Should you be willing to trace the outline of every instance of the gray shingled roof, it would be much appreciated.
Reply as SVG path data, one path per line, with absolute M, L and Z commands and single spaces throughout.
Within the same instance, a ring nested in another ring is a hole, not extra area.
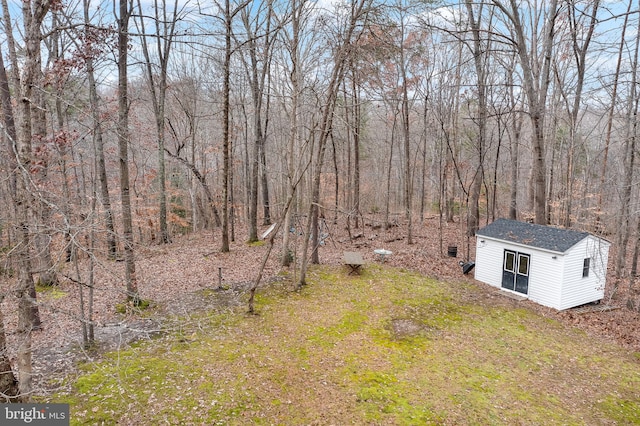
M 591 234 L 587 232 L 582 232 L 529 223 L 506 219 L 498 219 L 478 231 L 477 230 L 476 235 L 522 244 L 542 249 L 564 253 L 570 248 Z

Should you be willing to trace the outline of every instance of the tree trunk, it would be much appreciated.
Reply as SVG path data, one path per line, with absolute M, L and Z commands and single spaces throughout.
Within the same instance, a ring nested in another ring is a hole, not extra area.
M 360 136 L 361 132 L 361 102 L 359 88 L 359 75 L 357 65 L 352 57 L 350 60 L 353 78 L 352 77 L 353 115 L 353 122 L 352 126 L 353 130 L 353 190 L 352 209 L 351 213 L 355 214 L 355 228 L 358 229 L 360 224 L 359 219 L 361 214 L 360 207 L 360 146 L 361 140 Z
M 509 218 L 513 220 L 518 220 L 518 189 L 522 186 L 519 182 L 519 150 L 521 131 L 523 120 L 520 113 L 518 111 L 516 99 L 514 92 L 513 78 L 512 73 L 508 73 L 509 106 L 512 113 L 512 118 L 510 121 L 510 129 L 509 146 L 511 162 L 510 189 Z
M 122 209 L 124 253 L 125 267 L 125 278 L 127 298 L 136 305 L 140 302 L 136 272 L 131 206 L 128 155 L 129 133 L 128 123 L 129 113 L 128 84 L 127 75 L 129 34 L 128 29 L 130 13 L 128 0 L 119 0 L 118 37 L 118 121 L 117 125 L 119 156 L 120 186 Z
M 299 107 L 301 87 L 301 77 L 300 72 L 301 64 L 301 60 L 299 52 L 299 43 L 301 16 L 303 9 L 297 0 L 293 0 L 291 20 L 292 30 L 289 53 L 292 66 L 290 74 L 291 88 L 291 105 L 288 148 L 286 155 L 287 178 L 286 176 L 288 196 L 294 203 L 296 186 L 292 184 L 296 178 L 295 157 L 294 153 L 299 140 Z M 291 217 L 291 208 L 285 210 L 284 219 L 284 228 L 282 244 L 281 266 L 289 266 L 294 259 L 291 253 L 290 244 L 290 235 L 289 228 L 292 222 Z
M 19 394 L 19 389 L 18 382 L 12 370 L 9 356 L 7 352 L 7 348 L 6 335 L 4 325 L 4 315 L 0 309 L 0 395 L 2 395 L 0 402 L 14 402 Z M 0 297 L 0 304 L 2 301 Z
M 19 294 L 25 297 L 19 301 L 20 308 L 25 310 L 22 314 L 24 318 L 29 317 L 31 326 L 35 329 L 39 329 L 41 325 L 36 299 L 36 295 L 31 258 L 32 235 L 37 233 L 32 228 L 38 218 L 36 204 L 40 202 L 37 198 L 37 189 L 32 186 L 32 142 L 34 138 L 33 123 L 37 124 L 38 130 L 42 131 L 43 124 L 34 118 L 33 111 L 38 109 L 40 105 L 34 103 L 34 89 L 41 74 L 41 58 L 40 54 L 41 40 L 41 34 L 40 27 L 49 9 L 48 3 L 37 0 L 32 3 L 23 2 L 23 14 L 25 37 L 25 56 L 22 74 L 19 82 L 20 86 L 19 106 L 20 110 L 20 130 L 17 143 L 17 155 L 20 175 L 18 193 L 18 215 L 20 222 L 22 244 L 25 249 L 21 252 L 21 256 L 29 257 L 20 261 L 27 269 L 19 279 Z M 41 138 L 45 137 L 45 133 L 38 133 Z M 24 338 L 30 342 L 30 334 Z M 19 65 L 13 64 L 14 68 Z
M 409 111 L 409 102 L 408 98 L 406 76 L 403 80 L 402 118 L 403 130 L 403 148 L 405 156 L 404 173 L 404 190 L 405 212 L 405 217 L 407 221 L 407 244 L 409 245 L 413 244 L 413 182 L 412 165 L 410 147 L 410 134 Z
M 17 199 L 17 175 L 16 171 L 17 167 L 17 163 L 15 154 L 17 137 L 10 96 L 9 85 L 3 58 L 3 53 L 0 45 L 0 104 L 2 108 L 3 124 L 6 132 L 5 137 L 7 143 L 9 168 L 11 172 L 9 180 L 10 193 L 15 207 Z M 7 349 L 6 335 L 4 325 L 4 317 L 1 309 L 0 312 L 0 392 L 3 396 L 4 402 L 11 402 L 19 393 L 19 389 L 18 382 L 12 370 L 10 360 Z M 4 297 L 0 295 L 0 304 Z
M 93 319 L 94 307 L 94 291 L 95 285 L 94 281 L 95 261 L 95 244 L 96 240 L 95 231 L 95 226 L 91 226 L 89 237 L 90 241 L 89 252 L 88 291 L 87 312 L 87 320 L 88 328 L 87 330 L 88 334 L 87 345 L 92 346 L 95 342 L 94 324 Z M 92 218 L 96 217 L 96 208 L 97 190 L 94 185 L 93 192 L 94 196 L 91 202 L 91 216 Z
M 32 308 L 35 301 L 32 299 L 30 290 L 33 286 L 33 278 L 30 270 L 31 266 L 28 250 L 19 250 L 22 252 L 18 255 L 18 265 L 20 269 L 18 279 L 18 283 L 16 291 L 18 298 L 18 322 L 17 337 L 18 341 L 17 356 L 17 366 L 19 381 L 19 393 L 23 402 L 29 402 L 32 390 L 32 378 L 33 374 L 32 359 L 32 332 L 34 328 L 32 324 Z M 21 238 L 21 244 L 27 243 L 29 239 L 27 226 L 23 226 Z
M 631 67 L 631 76 L 629 84 L 629 92 L 628 96 L 625 129 L 624 156 L 625 161 L 624 168 L 625 171 L 621 191 L 621 202 L 616 229 L 616 241 L 618 248 L 617 255 L 615 261 L 615 273 L 617 278 L 623 277 L 625 272 L 624 270 L 626 263 L 627 245 L 629 240 L 631 215 L 631 199 L 635 169 L 636 143 L 638 127 L 638 112 L 640 99 L 638 98 L 637 81 L 638 62 L 640 50 L 640 22 L 638 25 Z
M 428 109 L 427 107 L 429 99 L 427 94 L 424 98 L 424 104 L 422 118 L 423 125 L 422 144 L 422 163 L 421 178 L 420 201 L 420 219 L 422 223 L 425 219 L 426 207 L 426 200 L 429 198 L 426 196 L 427 166 L 427 158 L 428 136 L 427 132 L 428 124 Z
M 145 57 L 147 77 L 151 96 L 155 119 L 157 137 L 159 200 L 159 213 L 160 243 L 165 244 L 170 243 L 170 238 L 167 223 L 166 174 L 165 149 L 166 134 L 165 129 L 165 112 L 168 72 L 167 72 L 175 31 L 176 23 L 178 19 L 178 2 L 174 1 L 173 10 L 167 12 L 167 5 L 164 0 L 161 5 L 155 0 L 153 8 L 154 12 L 155 32 L 153 36 L 156 42 L 156 48 L 160 69 L 159 74 L 153 71 L 148 45 L 144 19 L 139 20 L 142 31 L 142 49 Z M 138 7 L 140 11 L 140 16 L 144 16 L 140 0 L 138 0 Z
M 256 132 L 254 142 L 252 145 L 252 153 L 250 162 L 251 166 L 249 169 L 250 182 L 249 205 L 249 217 L 248 219 L 249 231 L 248 242 L 254 242 L 258 240 L 257 234 L 258 198 L 259 153 L 259 149 L 260 140 L 262 139 L 261 126 L 258 118 L 254 117 L 254 131 Z
M 230 0 L 225 0 L 224 21 L 225 19 L 225 44 L 223 68 L 223 112 L 222 116 L 223 138 L 223 177 L 222 181 L 223 191 L 222 226 L 221 252 L 230 252 L 229 242 L 228 219 L 228 184 L 230 169 L 230 157 L 229 148 L 230 128 L 230 64 L 232 52 L 231 51 L 231 19 Z
M 394 147 L 396 138 L 397 120 L 397 114 L 394 115 L 390 139 L 389 153 L 387 165 L 386 176 L 385 206 L 384 215 L 384 230 L 388 229 L 390 225 L 390 206 L 391 182 L 391 178 L 393 161 Z
M 571 78 L 577 78 L 574 90 L 575 94 L 571 103 L 563 89 L 563 85 L 559 84 L 560 90 L 566 101 L 566 105 L 572 105 L 568 107 L 569 125 L 569 145 L 567 167 L 567 191 L 565 199 L 565 207 L 562 221 L 565 228 L 570 228 L 573 207 L 575 172 L 575 152 L 579 137 L 579 117 L 586 70 L 586 58 L 597 21 L 597 14 L 599 6 L 599 0 L 595 0 L 591 5 L 591 12 L 587 14 L 574 8 L 569 8 L 568 19 L 570 26 L 570 33 L 572 41 L 572 49 L 575 62 L 576 75 Z M 583 17 L 589 21 L 583 22 Z
M 312 261 L 318 261 L 318 215 L 321 174 L 324 155 L 328 138 L 332 130 L 333 114 L 338 91 L 344 75 L 345 67 L 348 61 L 354 34 L 363 17 L 366 13 L 365 6 L 369 0 L 359 0 L 351 4 L 351 14 L 349 23 L 341 43 L 337 48 L 334 61 L 334 65 L 326 92 L 326 98 L 324 102 L 320 124 L 317 154 L 313 169 L 312 188 L 312 197 L 308 213 L 307 236 L 311 235 L 309 231 L 312 226 L 311 243 L 313 247 Z M 306 273 L 308 264 L 307 253 L 310 238 L 305 238 L 303 243 L 301 272 L 298 287 L 306 285 Z
M 97 84 L 95 78 L 94 65 L 93 58 L 88 54 L 85 61 L 88 81 L 89 99 L 91 109 L 93 132 L 93 137 L 97 160 L 97 173 L 100 185 L 100 194 L 101 200 L 104 210 L 104 217 L 106 232 L 107 250 L 108 258 L 113 260 L 116 256 L 116 235 L 113 214 L 108 187 L 108 183 L 104 151 L 103 132 L 100 113 L 100 102 L 97 90 Z M 90 0 L 83 0 L 83 9 L 86 31 L 90 31 Z
M 484 180 L 484 163 L 486 132 L 488 112 L 487 107 L 486 91 L 487 79 L 486 59 L 485 55 L 491 50 L 490 46 L 491 40 L 487 38 L 486 47 L 482 45 L 480 36 L 481 36 L 480 20 L 482 16 L 482 4 L 479 6 L 477 18 L 475 15 L 473 6 L 470 0 L 465 2 L 469 18 L 469 24 L 471 28 L 473 43 L 471 49 L 473 54 L 477 83 L 477 98 L 478 103 L 477 110 L 477 120 L 478 132 L 475 144 L 475 154 L 476 168 L 470 190 L 469 205 L 469 213 L 467 225 L 467 236 L 473 236 L 479 227 L 480 216 L 479 201 L 481 193 L 482 184 Z M 491 27 L 491 21 L 486 26 Z
M 40 321 L 37 310 L 31 260 L 32 227 L 35 220 L 35 189 L 31 185 L 32 163 L 32 108 L 36 108 L 40 105 L 32 105 L 34 88 L 40 71 L 40 50 L 41 38 L 40 27 L 49 9 L 49 3 L 38 0 L 31 2 L 23 2 L 24 37 L 25 51 L 19 90 L 20 130 L 16 144 L 17 163 L 19 170 L 15 203 L 18 221 L 18 227 L 16 231 L 19 241 L 15 254 L 19 270 L 16 292 L 18 299 L 18 346 L 17 357 L 20 395 L 27 401 L 32 390 L 31 334 L 32 330 L 40 327 Z
M 532 50 L 538 46 L 529 43 L 525 34 L 526 26 L 522 21 L 520 15 L 522 10 L 516 0 L 509 0 L 509 7 L 504 6 L 501 1 L 493 0 L 493 4 L 503 11 L 505 17 L 509 20 L 511 29 L 515 35 L 514 46 L 520 60 L 524 90 L 529 104 L 528 112 L 531 120 L 533 156 L 533 179 L 535 222 L 539 224 L 547 224 L 546 194 L 545 125 L 544 127 L 546 102 L 550 81 L 550 74 L 555 34 L 555 25 L 558 14 L 558 0 L 552 0 L 541 5 L 546 8 L 545 20 L 541 36 L 541 49 L 538 53 Z M 542 13 L 538 9 L 531 13 Z M 541 63 L 537 62 L 538 55 L 541 59 Z
M 35 248 L 35 262 L 37 274 L 37 284 L 44 286 L 53 286 L 59 284 L 51 252 L 51 232 L 46 230 L 52 228 L 52 209 L 47 192 L 39 190 L 49 179 L 49 155 L 39 155 L 37 166 L 31 170 L 32 174 L 36 179 L 31 179 L 37 184 L 33 186 L 34 196 L 34 222 L 39 224 L 32 230 L 36 231 L 33 240 Z M 31 143 L 37 143 L 33 151 L 42 153 L 47 151 L 46 143 L 47 139 L 47 110 L 44 93 L 46 83 L 42 71 L 42 57 L 41 48 L 33 53 L 34 71 L 32 85 L 37 90 L 31 90 L 29 97 L 31 124 Z M 38 25 L 31 37 L 40 45 L 42 40 L 40 25 Z M 35 296 L 35 288 L 30 292 Z
M 10 172 L 9 183 L 9 192 L 15 201 L 17 186 L 17 173 L 18 165 L 16 156 L 17 154 L 17 135 L 8 79 L 3 57 L 2 45 L 0 43 L 0 104 L 2 108 L 2 115 L 5 132 L 4 138 L 7 144 L 8 162 L 8 167 Z
M 263 137 L 262 142 L 260 148 L 260 162 L 261 168 L 260 178 L 262 192 L 263 208 L 263 221 L 262 223 L 264 226 L 271 225 L 270 195 L 269 194 L 268 175 L 267 171 L 268 169 L 266 159 L 266 151 L 265 147 L 266 141 L 266 137 Z
M 87 196 L 78 198 L 72 201 L 73 198 L 69 184 L 67 157 L 69 150 L 73 160 L 73 145 L 67 138 L 69 128 L 65 124 L 65 109 L 63 105 L 63 86 L 57 86 L 53 88 L 55 91 L 55 97 L 54 101 L 57 126 L 54 131 L 59 143 L 54 144 L 57 154 L 58 167 L 62 175 L 62 187 L 64 199 L 60 208 L 65 219 L 65 223 L 63 231 L 66 247 L 66 255 L 65 261 L 70 263 L 72 256 L 73 248 L 71 232 L 71 228 L 75 220 L 72 211 L 72 203 L 89 198 Z M 60 33 L 54 32 L 49 43 L 50 48 L 49 54 L 55 61 L 59 61 L 62 57 L 60 43 Z M 58 15 L 53 13 L 53 26 L 61 25 Z M 76 175 L 76 194 L 80 193 L 80 184 Z M 57 278 L 54 282 L 50 282 L 49 285 L 57 284 Z M 64 135 L 59 140 L 58 135 Z
M 634 248 L 632 258 L 632 263 L 630 273 L 628 279 L 629 290 L 627 296 L 626 307 L 630 310 L 640 312 L 640 291 L 637 287 L 636 281 L 638 277 L 638 260 L 640 253 L 640 220 L 638 220 L 636 226 L 636 236 L 634 244 Z
M 633 0 L 629 0 L 626 13 L 624 15 L 624 19 L 616 64 L 616 68 L 614 76 L 611 99 L 611 103 L 608 115 L 602 166 L 600 177 L 600 185 L 598 199 L 598 204 L 596 222 L 596 226 L 600 226 L 601 217 L 604 206 L 604 201 L 605 185 L 608 163 L 609 148 L 610 148 L 613 124 L 617 100 L 617 94 L 619 82 L 621 67 L 623 61 L 624 49 L 627 42 L 625 37 L 629 18 Z
M 244 61 L 248 81 L 250 86 L 253 108 L 253 140 L 249 171 L 250 182 L 249 187 L 249 242 L 257 241 L 258 204 L 259 192 L 262 193 L 263 205 L 263 225 L 270 224 L 269 192 L 268 187 L 265 146 L 269 120 L 270 93 L 265 83 L 270 70 L 271 54 L 274 37 L 272 32 L 271 25 L 273 14 L 273 3 L 270 1 L 257 5 L 256 16 L 252 16 L 254 8 L 243 8 L 241 14 L 247 38 L 246 44 L 250 62 Z M 262 53 L 259 57 L 259 47 Z M 261 9 L 265 4 L 266 10 Z M 262 69 L 258 66 L 262 62 Z M 259 32 L 263 26 L 263 31 Z
M 267 85 L 266 94 L 265 105 L 263 136 L 260 143 L 260 172 L 263 207 L 263 220 L 262 224 L 266 226 L 271 224 L 270 194 L 269 190 L 268 171 L 266 155 L 266 151 L 267 135 L 269 131 L 269 123 L 271 99 L 271 85 L 269 80 Z M 268 64 L 263 67 L 262 84 L 262 90 L 264 93 L 265 81 L 265 77 L 271 78 L 270 63 L 271 59 L 270 48 L 264 47 L 267 50 L 265 60 Z M 270 38 L 268 35 L 265 39 L 266 44 Z M 272 16 L 272 12 L 269 10 L 269 16 Z M 270 25 L 267 30 L 270 34 Z

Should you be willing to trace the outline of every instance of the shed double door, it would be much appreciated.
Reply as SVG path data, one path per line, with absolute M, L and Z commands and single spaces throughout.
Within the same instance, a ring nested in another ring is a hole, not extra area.
M 503 288 L 524 294 L 528 294 L 528 286 L 529 270 L 530 256 L 531 255 L 509 250 L 505 250 L 503 264 L 502 287 Z

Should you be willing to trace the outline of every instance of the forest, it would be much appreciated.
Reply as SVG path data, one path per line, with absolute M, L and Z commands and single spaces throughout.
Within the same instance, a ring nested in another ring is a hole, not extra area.
M 266 253 L 277 258 L 284 267 L 294 262 L 289 233 L 277 230 L 298 227 L 308 234 L 298 254 L 298 285 L 304 285 L 309 264 L 318 263 L 323 221 L 342 221 L 350 237 L 362 227 L 368 214 L 382 217 L 382 227 L 401 226 L 404 242 L 411 247 L 416 231 L 428 216 L 443 224 L 460 221 L 467 236 L 499 217 L 589 231 L 614 243 L 609 266 L 616 279 L 612 285 L 628 288 L 626 309 L 640 312 L 640 290 L 635 281 L 640 250 L 640 221 L 637 153 L 640 64 L 640 3 L 591 0 L 508 1 L 350 0 L 117 0 L 3 0 L 0 41 L 0 99 L 2 108 L 0 158 L 0 268 L 3 284 L 0 299 L 10 296 L 18 318 L 16 347 L 9 349 L 0 309 L 0 386 L 6 400 L 28 399 L 32 389 L 32 333 L 41 327 L 36 287 L 53 287 L 63 280 L 79 285 L 80 321 L 87 344 L 94 340 L 91 302 L 95 266 L 104 261 L 123 262 L 121 299 L 135 306 L 142 304 L 136 258 L 141 248 L 166 244 L 182 235 L 212 232 L 211 250 L 224 253 L 244 228 L 250 244 L 266 238 L 271 249 L 278 237 L 278 253 Z

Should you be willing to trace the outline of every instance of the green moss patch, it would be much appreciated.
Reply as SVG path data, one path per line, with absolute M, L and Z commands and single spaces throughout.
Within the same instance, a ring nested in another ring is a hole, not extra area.
M 124 303 L 120 303 L 116 304 L 115 309 L 116 312 L 122 314 L 135 313 L 139 313 L 153 307 L 153 302 L 149 300 L 145 299 L 140 299 L 136 300 L 131 300 Z
M 360 277 L 347 276 L 343 269 L 324 267 L 310 270 L 306 286 L 299 292 L 287 292 L 282 285 L 257 295 L 256 304 L 259 315 L 245 316 L 246 307 L 176 320 L 176 332 L 107 356 L 104 361 L 86 366 L 68 395 L 53 395 L 50 402 L 71 402 L 72 424 L 322 424 L 498 424 L 637 424 L 640 414 L 640 363 L 637 357 L 614 345 L 525 310 L 470 301 L 477 290 L 473 285 L 439 282 L 401 270 L 369 265 Z
M 39 295 L 47 298 L 51 300 L 55 300 L 64 298 L 68 293 L 62 290 L 57 286 L 47 286 L 36 284 L 36 290 Z

